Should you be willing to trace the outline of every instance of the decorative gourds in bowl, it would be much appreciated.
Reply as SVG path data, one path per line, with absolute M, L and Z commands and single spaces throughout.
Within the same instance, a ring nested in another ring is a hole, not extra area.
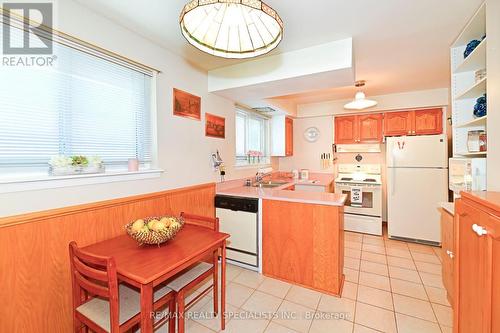
M 176 234 L 180 231 L 184 224 L 184 220 L 182 218 L 170 216 L 164 216 L 160 217 L 150 217 L 143 219 L 139 219 L 130 223 L 125 226 L 127 233 L 141 245 L 145 244 L 152 245 L 158 245 L 174 238 Z

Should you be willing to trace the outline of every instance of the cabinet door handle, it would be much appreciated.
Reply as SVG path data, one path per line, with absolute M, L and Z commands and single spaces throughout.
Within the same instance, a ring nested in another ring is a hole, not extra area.
M 448 256 L 452 259 L 454 258 L 454 255 L 452 251 L 447 250 L 446 252 Z
M 474 224 L 472 225 L 472 229 L 479 237 L 486 235 L 488 233 L 486 229 L 483 227 L 476 224 Z

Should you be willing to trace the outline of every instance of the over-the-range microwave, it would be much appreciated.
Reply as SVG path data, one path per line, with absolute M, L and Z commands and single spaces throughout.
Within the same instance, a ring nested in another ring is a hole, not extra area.
M 486 158 L 451 158 L 449 161 L 449 189 L 455 193 L 455 195 L 459 195 L 460 191 L 482 191 L 486 190 Z

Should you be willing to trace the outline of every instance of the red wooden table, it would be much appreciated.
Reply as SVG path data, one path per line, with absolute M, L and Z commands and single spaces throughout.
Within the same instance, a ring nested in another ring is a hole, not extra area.
M 140 289 L 141 295 L 141 331 L 146 333 L 153 332 L 153 288 L 167 280 L 215 251 L 221 248 L 221 329 L 225 329 L 226 262 L 226 240 L 230 235 L 213 231 L 202 227 L 186 224 L 173 240 L 159 246 L 139 246 L 137 242 L 127 235 L 121 236 L 90 245 L 83 249 L 88 252 L 97 255 L 114 257 L 116 263 L 118 278 Z

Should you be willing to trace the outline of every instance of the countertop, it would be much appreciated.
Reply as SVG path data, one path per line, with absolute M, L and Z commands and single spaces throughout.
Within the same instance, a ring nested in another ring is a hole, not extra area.
M 276 200 L 323 205 L 339 206 L 343 206 L 347 195 L 325 192 L 312 192 L 287 190 L 285 189 L 295 185 L 328 186 L 334 181 L 333 175 L 323 174 L 311 174 L 309 181 L 296 180 L 289 178 L 273 178 L 273 180 L 287 181 L 287 183 L 278 187 L 272 188 L 249 187 L 244 185 L 246 178 L 217 184 L 216 193 L 220 195 L 224 195 L 241 197 L 256 198 L 271 200 Z
M 461 196 L 468 199 L 476 202 L 496 212 L 500 212 L 500 192 L 484 191 L 480 192 L 461 192 Z
M 442 202 L 439 204 L 441 208 L 442 208 L 448 212 L 452 215 L 454 215 L 454 203 L 452 202 Z

